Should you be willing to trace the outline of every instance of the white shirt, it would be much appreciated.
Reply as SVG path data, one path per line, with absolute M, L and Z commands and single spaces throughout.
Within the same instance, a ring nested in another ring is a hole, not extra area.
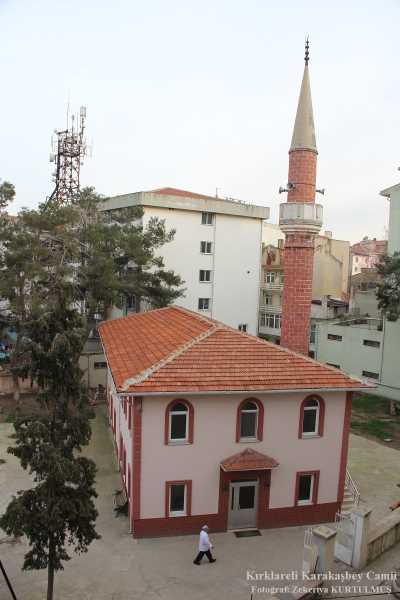
M 208 534 L 205 530 L 200 531 L 199 544 L 199 551 L 201 551 L 205 552 L 209 550 L 210 550 L 211 545 Z

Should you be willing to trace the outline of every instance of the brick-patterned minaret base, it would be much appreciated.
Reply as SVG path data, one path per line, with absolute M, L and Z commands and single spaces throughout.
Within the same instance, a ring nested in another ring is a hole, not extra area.
M 281 345 L 297 352 L 308 355 L 309 347 L 309 337 L 312 291 L 314 244 L 314 235 L 295 233 L 286 235 L 284 254 L 284 289 L 282 311 Z

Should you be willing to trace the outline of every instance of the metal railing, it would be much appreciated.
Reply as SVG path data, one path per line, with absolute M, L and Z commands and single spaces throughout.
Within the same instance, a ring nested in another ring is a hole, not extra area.
M 360 493 L 358 488 L 356 484 L 352 478 L 350 473 L 348 469 L 346 467 L 345 486 L 348 489 L 352 496 L 354 501 L 355 506 L 359 506 L 358 505 L 360 501 Z

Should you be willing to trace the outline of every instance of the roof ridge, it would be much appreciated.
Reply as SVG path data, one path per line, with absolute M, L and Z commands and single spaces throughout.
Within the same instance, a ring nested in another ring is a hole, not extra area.
M 208 337 L 218 329 L 220 328 L 219 324 L 214 324 L 206 331 L 193 338 L 156 363 L 154 364 L 137 375 L 131 378 L 126 379 L 121 386 L 122 390 L 126 391 L 131 386 L 143 382 L 167 364 L 168 364 L 184 353 L 195 345 Z

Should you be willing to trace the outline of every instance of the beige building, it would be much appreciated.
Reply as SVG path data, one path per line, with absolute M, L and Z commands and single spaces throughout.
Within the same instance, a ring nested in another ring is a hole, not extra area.
M 340 369 L 353 376 L 362 377 L 377 384 L 376 393 L 400 402 L 399 354 L 400 350 L 400 319 L 394 323 L 384 318 L 368 318 L 364 316 L 349 319 L 322 324 L 317 327 L 315 334 L 315 356 L 318 361 L 323 362 Z M 387 251 L 390 256 L 400 251 L 400 183 L 382 191 L 381 195 L 389 199 L 390 203 L 389 238 Z M 360 302 L 364 302 L 364 308 L 370 308 L 368 312 L 372 312 L 372 306 L 375 302 L 376 273 L 372 268 L 363 269 L 352 277 L 354 285 L 364 289 L 354 289 L 359 295 L 366 294 Z
M 315 245 L 313 275 L 313 300 L 311 317 L 317 319 L 336 317 L 347 310 L 350 246 L 349 242 L 334 239 L 329 231 L 315 237 Z M 275 340 L 280 339 L 281 329 L 282 297 L 284 281 L 283 267 L 284 257 L 284 235 L 276 225 L 265 223 L 263 227 L 263 244 L 259 323 L 259 335 Z

